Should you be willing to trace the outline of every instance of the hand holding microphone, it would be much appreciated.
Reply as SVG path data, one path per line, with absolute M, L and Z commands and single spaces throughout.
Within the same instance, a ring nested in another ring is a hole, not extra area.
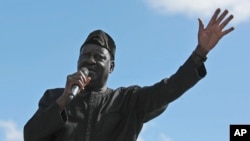
M 80 89 L 79 85 L 75 84 L 74 84 L 71 89 L 70 98 L 72 99 L 76 96 Z M 82 69 L 81 67 L 80 73 L 82 73 L 82 76 L 85 82 L 87 81 L 87 78 L 89 74 L 89 72 L 87 68 L 83 67 Z M 85 84 L 87 83 L 83 84 L 83 85 L 87 85 Z
M 87 85 L 88 85 L 91 79 L 92 78 L 88 77 L 89 73 L 88 69 L 84 67 L 77 71 L 77 72 L 67 76 L 67 79 L 65 88 L 63 94 L 57 99 L 57 103 L 61 109 L 62 110 L 69 101 L 70 100 L 71 100 Z

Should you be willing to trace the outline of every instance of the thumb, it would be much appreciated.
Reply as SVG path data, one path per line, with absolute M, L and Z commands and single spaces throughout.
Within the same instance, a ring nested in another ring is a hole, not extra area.
M 201 19 L 199 18 L 198 17 L 199 27 L 199 32 L 203 30 L 204 30 L 204 25 Z
M 82 88 L 83 90 L 84 88 L 84 87 L 90 83 L 91 79 L 91 77 L 87 77 Z
M 87 79 L 85 83 L 85 86 L 89 84 L 91 80 L 91 77 L 87 77 Z

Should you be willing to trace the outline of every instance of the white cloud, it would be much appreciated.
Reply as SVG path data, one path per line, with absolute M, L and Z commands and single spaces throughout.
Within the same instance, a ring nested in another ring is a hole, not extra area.
M 137 140 L 138 141 L 145 141 L 140 135 Z
M 166 135 L 162 133 L 160 134 L 159 135 L 160 141 L 173 141 L 171 138 Z
M 12 121 L 6 121 L 0 120 L 0 129 L 3 129 L 4 130 L 5 140 L 6 141 L 21 141 L 23 140 L 22 131 L 22 130 L 17 128 L 16 124 Z
M 185 15 L 189 17 L 195 17 L 206 18 L 210 17 L 217 8 L 226 9 L 228 9 L 230 13 L 234 15 L 234 19 L 233 22 L 236 23 L 244 22 L 248 20 L 250 20 L 250 0 L 146 0 L 149 6 L 154 9 L 163 14 L 180 14 Z
M 159 141 L 173 141 L 171 138 L 166 135 L 162 133 L 161 133 L 157 136 L 159 137 Z M 140 137 L 136 140 L 139 141 L 146 141 L 142 136 L 138 136 Z
M 144 136 L 142 135 L 151 134 L 153 136 L 155 136 L 156 140 L 161 141 L 172 141 L 174 140 L 165 134 L 163 133 L 156 133 L 156 134 L 152 131 L 156 129 L 154 128 L 158 128 L 158 124 L 157 126 L 156 122 L 150 122 L 145 124 L 144 125 L 144 126 L 141 132 L 141 133 L 138 138 L 137 141 L 146 141 L 150 140 L 148 139 Z

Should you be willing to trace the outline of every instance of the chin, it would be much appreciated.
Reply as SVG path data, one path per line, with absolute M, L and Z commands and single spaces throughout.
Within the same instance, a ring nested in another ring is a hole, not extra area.
M 93 81 L 92 78 L 88 85 L 84 86 L 87 88 L 92 88 L 96 86 L 97 84 L 95 78 Z

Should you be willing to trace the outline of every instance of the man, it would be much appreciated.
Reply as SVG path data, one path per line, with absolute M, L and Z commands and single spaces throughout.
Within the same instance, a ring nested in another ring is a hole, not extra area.
M 194 51 L 184 64 L 180 67 L 176 73 L 169 78 L 164 79 L 151 86 L 143 87 L 135 86 L 125 87 L 121 87 L 114 90 L 107 87 L 106 83 L 109 75 L 113 70 L 115 66 L 115 44 L 112 38 L 108 34 L 101 30 L 97 30 L 89 34 L 86 40 L 83 44 L 80 50 L 80 55 L 78 61 L 78 70 L 75 74 L 68 75 L 65 88 L 48 89 L 39 101 L 39 109 L 27 123 L 24 128 L 24 140 L 27 141 L 135 141 L 142 128 L 144 123 L 152 119 L 162 113 L 166 108 L 168 104 L 176 99 L 180 96 L 187 90 L 193 86 L 202 78 L 206 75 L 206 70 L 203 63 L 206 59 L 206 56 L 211 49 L 213 49 L 220 39 L 225 35 L 233 31 L 233 27 L 223 30 L 226 25 L 232 20 L 233 16 L 225 18 L 228 13 L 227 9 L 220 15 L 220 9 L 217 9 L 205 29 L 201 20 L 199 18 L 198 45 Z M 72 87 L 77 85 L 80 89 L 77 91 L 77 95 L 72 98 Z M 88 75 L 84 74 L 81 69 L 86 67 L 89 71 Z

